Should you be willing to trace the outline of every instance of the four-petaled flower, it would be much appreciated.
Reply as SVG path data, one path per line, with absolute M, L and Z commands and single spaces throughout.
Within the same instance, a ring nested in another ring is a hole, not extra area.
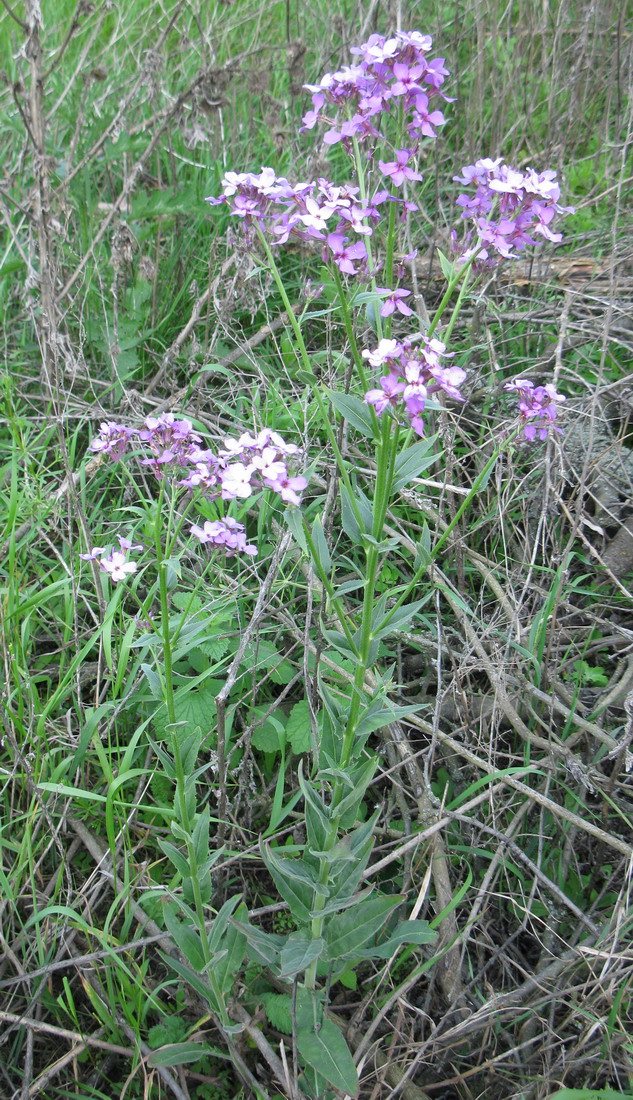
M 518 409 L 525 439 L 533 442 L 537 437 L 541 440 L 545 440 L 551 431 L 561 433 L 561 429 L 553 423 L 557 417 L 557 405 L 565 401 L 565 396 L 557 392 L 555 386 L 550 383 L 543 386 L 536 386 L 529 380 L 519 378 L 506 383 L 504 388 L 508 391 L 516 393 L 518 397 Z

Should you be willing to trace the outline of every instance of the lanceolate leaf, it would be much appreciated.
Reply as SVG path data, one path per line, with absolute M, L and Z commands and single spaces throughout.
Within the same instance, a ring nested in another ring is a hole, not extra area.
M 402 921 L 401 922 L 387 940 L 374 947 L 367 948 L 360 952 L 360 957 L 367 958 L 390 958 L 399 947 L 405 944 L 422 944 L 433 943 L 438 936 L 431 928 L 426 920 Z
M 358 1078 L 351 1054 L 343 1035 L 334 1023 L 324 1014 L 323 1005 L 305 989 L 299 991 L 297 997 L 296 1041 L 298 1051 L 302 1059 L 330 1084 L 343 1092 L 355 1097 L 358 1092 Z
M 281 953 L 281 965 L 280 978 L 290 978 L 306 970 L 309 965 L 323 953 L 324 941 L 320 938 L 312 939 L 307 933 L 295 932 L 289 936 L 286 944 Z
M 394 909 L 403 901 L 403 895 L 389 896 L 383 895 L 364 900 L 357 906 L 334 916 L 327 922 L 324 934 L 328 947 L 329 956 L 332 960 L 357 957 L 358 953 L 378 932 Z
M 370 438 L 374 438 L 374 422 L 369 406 L 357 397 L 332 390 L 328 390 L 328 395 L 333 405 L 346 421 L 363 434 Z
M 436 462 L 438 455 L 433 449 L 437 437 L 429 437 L 414 444 L 398 456 L 395 462 L 394 480 L 392 488 L 393 492 L 397 492 L 401 489 L 410 481 Z

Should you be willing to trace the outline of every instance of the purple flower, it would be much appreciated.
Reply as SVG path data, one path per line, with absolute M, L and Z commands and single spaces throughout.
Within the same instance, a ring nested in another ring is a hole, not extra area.
M 126 452 L 129 443 L 134 434 L 134 430 L 116 422 L 101 422 L 99 434 L 90 445 L 90 450 L 110 456 L 117 460 L 122 458 Z
M 109 574 L 114 583 L 127 579 L 128 576 L 134 574 L 137 570 L 137 564 L 132 561 L 128 561 L 124 553 L 114 550 L 106 557 L 101 559 L 100 568 Z
M 358 241 L 351 245 L 347 245 L 348 238 L 339 233 L 330 233 L 326 239 L 328 248 L 332 254 L 332 258 L 341 272 L 352 275 L 357 274 L 357 268 L 353 265 L 358 261 L 367 261 L 367 255 L 366 246 L 362 241 Z
M 303 491 L 307 485 L 307 481 L 305 477 L 301 476 L 290 477 L 285 470 L 274 478 L 270 477 L 266 478 L 266 484 L 271 488 L 278 492 L 284 502 L 297 506 L 301 503 L 299 493 Z
M 391 339 L 382 339 L 374 351 L 363 350 L 362 354 L 373 366 L 382 367 L 387 366 L 389 373 L 379 379 L 380 389 L 370 389 L 365 395 L 365 402 L 374 406 L 378 416 L 382 415 L 388 407 L 401 408 L 404 415 L 418 435 L 423 435 L 424 423 L 421 416 L 429 396 L 440 391 L 455 400 L 463 400 L 459 387 L 466 377 L 466 372 L 458 367 L 444 364 L 441 360 L 447 357 L 445 345 L 439 340 L 434 338 L 416 346 L 409 340 L 401 342 Z
M 353 66 L 346 66 L 338 72 L 325 74 L 318 84 L 304 86 L 312 95 L 312 109 L 303 117 L 304 129 L 313 129 L 320 121 L 327 125 L 324 142 L 331 145 L 341 142 L 349 149 L 351 137 L 363 141 L 381 136 L 378 127 L 381 115 L 390 113 L 393 103 L 401 104 L 409 132 L 416 143 L 422 136 L 435 136 L 433 126 L 444 122 L 441 112 L 428 112 L 428 98 L 439 95 L 446 98 L 439 90 L 447 73 L 442 57 L 429 62 L 426 56 L 432 45 L 432 38 L 415 32 L 398 32 L 389 39 L 374 33 L 363 46 L 353 48 L 352 53 L 358 57 L 359 63 Z M 416 107 L 416 99 L 422 95 L 427 103 L 424 107 Z M 337 117 L 343 111 L 342 121 Z
M 143 548 L 139 545 L 134 546 L 131 541 L 121 536 L 117 536 L 122 549 L 118 551 L 112 549 L 106 555 L 105 548 L 95 547 L 88 553 L 79 555 L 82 560 L 98 560 L 100 570 L 110 575 L 113 583 L 118 583 L 136 572 L 138 567 L 136 562 L 127 560 L 127 551 Z
M 225 547 L 228 557 L 237 552 L 253 556 L 257 553 L 257 547 L 253 544 L 247 544 L 244 526 L 229 516 L 222 520 L 212 521 L 205 521 L 202 527 L 195 525 L 191 525 L 190 532 L 204 544 Z
M 246 499 L 252 495 L 253 489 L 251 485 L 251 468 L 240 462 L 236 462 L 227 466 L 221 473 L 221 499 L 230 500 L 238 498 Z
M 388 288 L 375 287 L 377 292 L 387 294 L 387 296 L 381 305 L 380 312 L 380 316 L 385 317 L 390 316 L 396 309 L 404 316 L 410 316 L 413 312 L 403 299 L 409 297 L 411 292 L 404 289 L 396 289 L 390 293 Z
M 390 406 L 395 407 L 398 403 L 400 397 L 406 388 L 404 383 L 400 382 L 395 374 L 390 374 L 379 379 L 381 389 L 373 389 L 368 391 L 365 395 L 365 402 L 374 406 L 378 417 Z
M 401 186 L 405 179 L 415 181 L 420 181 L 424 178 L 421 174 L 408 167 L 408 162 L 414 154 L 409 150 L 396 150 L 396 160 L 391 162 L 384 162 L 379 160 L 379 169 L 383 175 L 390 178 L 395 186 Z
M 537 243 L 531 234 L 535 233 L 555 242 L 562 240 L 562 234 L 551 231 L 550 224 L 556 215 L 574 212 L 572 208 L 559 205 L 560 191 L 555 171 L 549 170 L 539 174 L 530 168 L 522 172 L 505 164 L 499 159 L 482 159 L 464 168 L 462 176 L 454 177 L 455 181 L 474 189 L 474 194 L 460 194 L 456 203 L 462 207 L 462 218 L 474 218 L 478 240 L 485 247 L 478 258 L 488 258 L 489 246 L 503 258 L 514 257 L 515 252 Z M 459 258 L 462 263 L 474 253 L 471 247 Z
M 557 416 L 557 405 L 565 401 L 565 396 L 557 392 L 554 385 L 550 383 L 543 386 L 536 386 L 529 380 L 519 378 L 505 384 L 505 389 L 518 395 L 518 410 L 522 422 L 524 437 L 529 441 L 533 441 L 537 436 L 541 440 L 546 440 L 550 431 L 562 432 L 554 423 Z
M 101 557 L 105 552 L 105 548 L 95 547 L 90 552 L 83 554 L 79 555 L 80 559 L 88 561 L 91 560 L 95 560 Z

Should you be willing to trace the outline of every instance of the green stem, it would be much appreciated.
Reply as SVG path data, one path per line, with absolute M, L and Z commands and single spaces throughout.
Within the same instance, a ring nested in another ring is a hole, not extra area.
M 163 530 L 170 530 L 169 524 L 166 525 L 162 507 L 165 495 L 164 483 L 160 484 L 154 529 L 154 538 L 160 597 L 164 692 L 172 745 L 176 783 L 176 806 L 182 827 L 187 837 L 186 844 L 197 923 L 206 964 L 211 958 L 205 926 L 205 912 L 200 886 L 196 853 L 192 838 L 193 827 L 187 803 L 187 782 L 176 723 L 173 675 L 173 651 L 170 627 L 170 615 L 167 570 L 162 540 Z M 173 516 L 173 499 L 170 499 L 169 516 Z
M 431 338 L 440 321 L 444 311 L 452 295 L 455 288 L 461 280 L 465 280 L 466 276 L 470 270 L 474 261 L 481 250 L 482 245 L 452 277 L 449 281 L 446 290 L 436 311 L 426 334 L 427 339 Z M 454 318 L 452 319 L 451 330 L 457 315 L 454 310 Z
M 347 297 L 339 269 L 336 265 L 332 264 L 330 269 L 336 284 L 339 308 L 343 316 L 344 325 L 347 338 L 358 375 L 364 390 L 370 388 L 364 368 L 363 360 L 358 348 Z
M 257 226 L 257 231 L 268 262 L 269 268 L 281 297 L 295 338 L 301 362 L 310 379 L 310 385 L 320 413 L 322 424 L 335 457 L 339 473 L 349 493 L 349 499 L 354 511 L 358 525 L 362 525 L 361 516 L 355 501 L 352 484 L 329 417 L 326 410 L 317 380 L 313 374 L 310 359 L 300 326 L 289 298 L 271 249 L 261 228 Z

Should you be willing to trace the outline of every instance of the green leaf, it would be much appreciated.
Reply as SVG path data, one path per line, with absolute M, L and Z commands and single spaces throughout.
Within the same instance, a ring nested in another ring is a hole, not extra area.
M 149 665 L 142 662 L 141 667 L 147 681 L 150 691 L 154 698 L 162 700 L 163 698 L 163 690 L 160 678 L 153 668 Z
M 276 718 L 269 714 L 266 720 L 253 731 L 252 740 L 253 747 L 260 751 L 268 753 L 279 753 L 281 745 L 281 740 L 284 735 L 284 725 Z M 253 717 L 266 714 L 269 707 L 262 705 L 253 708 Z
M 323 953 L 324 943 L 322 938 L 311 938 L 308 933 L 298 931 L 290 934 L 281 953 L 281 970 L 279 976 L 283 978 L 290 978 L 306 970 L 309 965 Z
M 148 1035 L 148 1044 L 153 1048 L 180 1043 L 188 1031 L 188 1027 L 184 1019 L 179 1016 L 164 1016 L 159 1023 L 150 1028 Z
M 375 936 L 395 908 L 401 904 L 404 899 L 403 895 L 390 896 L 382 895 L 363 900 L 359 905 L 334 916 L 328 920 L 324 933 L 330 959 L 353 958 L 358 956 L 358 951 Z
M 341 509 L 341 524 L 345 533 L 354 545 L 361 545 L 362 541 L 361 536 L 361 528 L 352 503 L 352 494 L 345 484 L 341 482 L 340 487 Z
M 330 816 L 318 795 L 304 776 L 301 761 L 298 771 L 298 780 L 304 799 L 304 810 L 305 814 L 308 844 L 311 849 L 321 850 L 326 844 L 329 830 Z
M 372 636 L 374 640 L 379 640 L 405 628 L 417 614 L 430 597 L 430 593 L 424 599 L 402 606 L 391 612 L 380 607 L 385 597 L 381 597 L 381 601 L 374 611 L 376 620 L 375 627 L 372 623 Z
M 349 965 L 346 970 L 339 974 L 337 979 L 344 987 L 353 991 L 356 991 L 357 987 L 357 976 L 355 970 Z
M 160 956 L 168 967 L 174 970 L 191 987 L 214 1012 L 222 1012 L 224 1006 L 219 1003 L 208 983 L 193 969 L 185 965 L 171 955 L 168 955 L 163 952 L 159 952 Z
M 331 571 L 332 563 L 331 558 L 320 519 L 316 517 L 313 523 L 311 531 L 311 535 L 317 562 L 323 572 L 327 574 Z
M 268 933 L 245 922 L 234 920 L 231 922 L 245 935 L 251 955 L 256 961 L 265 963 L 272 966 L 278 965 L 281 952 L 285 944 L 287 937 L 278 934 Z
M 300 881 L 296 873 L 299 865 L 295 862 L 292 864 L 290 860 L 277 857 L 272 850 L 263 845 L 261 847 L 262 856 L 269 872 L 281 896 L 288 904 L 295 919 L 301 923 L 308 923 L 310 919 L 310 912 L 312 908 L 314 884 L 310 882 Z
M 284 658 L 273 644 L 264 638 L 260 638 L 255 642 L 250 643 L 245 650 L 242 666 L 250 672 L 263 669 L 268 670 L 269 677 L 275 684 L 287 685 L 294 676 L 294 670 L 289 661 Z
M 393 492 L 399 492 L 409 481 L 418 476 L 425 470 L 437 462 L 439 456 L 433 449 L 438 436 L 432 436 L 415 443 L 397 456 L 394 468 L 394 479 L 392 487 Z
M 312 742 L 310 708 L 307 700 L 302 700 L 293 706 L 286 725 L 286 738 L 295 754 L 309 752 L 312 748 Z
M 190 868 L 188 860 L 185 854 L 172 843 L 162 838 L 158 838 L 158 845 L 164 853 L 170 860 L 180 875 L 185 879 L 190 873 Z
M 154 716 L 154 724 L 157 734 L 168 740 L 177 735 L 181 744 L 184 739 L 191 736 L 197 728 L 204 735 L 215 728 L 215 698 L 218 692 L 217 681 L 206 681 L 200 689 L 175 693 L 174 706 L 177 728 L 170 728 L 166 707 L 162 706 Z
M 354 1097 L 358 1095 L 358 1077 L 351 1053 L 342 1033 L 333 1022 L 324 1013 L 322 1004 L 308 990 L 304 989 L 297 993 L 296 1032 L 297 1048 L 301 1058 L 332 1086 Z
M 432 561 L 430 530 L 427 521 L 424 521 L 421 536 L 416 547 L 416 554 L 414 562 L 414 570 L 418 570 L 422 568 L 426 568 Z
M 294 538 L 306 557 L 310 557 L 305 534 L 303 517 L 299 508 L 287 508 L 283 515 L 287 526 Z
M 241 895 L 237 894 L 227 900 L 222 906 L 212 923 L 208 933 L 208 940 L 209 948 L 212 952 L 218 949 L 227 927 L 235 910 L 240 917 L 247 916 L 247 911 L 241 899 Z M 219 850 L 218 855 L 223 854 L 224 848 Z
M 374 947 L 369 948 L 360 953 L 362 958 L 379 958 L 386 959 L 391 957 L 398 948 L 404 944 L 425 944 L 435 942 L 437 935 L 430 927 L 429 923 L 424 920 L 401 921 L 388 939 Z
M 549 1097 L 549 1100 L 633 1100 L 633 1094 L 629 1092 L 624 1093 L 608 1088 L 601 1088 L 597 1089 L 589 1088 L 582 1088 L 578 1089 L 566 1088 L 556 1092 Z
M 214 977 L 222 993 L 226 994 L 232 989 L 235 976 L 242 965 L 246 951 L 247 940 L 245 935 L 236 923 L 230 922 L 227 927 L 222 938 L 221 945 L 224 953 L 222 957 L 212 964 Z M 244 907 L 244 915 L 246 915 L 246 908 Z
M 292 997 L 288 994 L 281 994 L 269 992 L 263 994 L 261 998 L 263 1002 L 267 1018 L 271 1025 L 277 1030 L 289 1035 L 292 1035 Z
M 182 923 L 170 905 L 165 905 L 163 909 L 165 924 L 175 944 L 196 971 L 202 971 L 205 965 L 204 952 L 199 933 L 192 928 Z
M 209 1056 L 223 1058 L 227 1057 L 226 1052 L 219 1048 L 202 1042 L 190 1041 L 162 1047 L 150 1053 L 148 1060 L 148 1064 L 153 1067 L 164 1067 L 181 1065 L 200 1061 L 203 1058 Z
M 375 438 L 374 419 L 369 406 L 359 398 L 349 394 L 344 394 L 337 391 L 328 389 L 327 393 L 333 405 L 345 420 L 363 434 L 372 439 Z
M 441 269 L 445 279 L 446 279 L 449 283 L 454 276 L 455 270 L 455 264 L 446 257 L 438 247 L 437 251 Z

